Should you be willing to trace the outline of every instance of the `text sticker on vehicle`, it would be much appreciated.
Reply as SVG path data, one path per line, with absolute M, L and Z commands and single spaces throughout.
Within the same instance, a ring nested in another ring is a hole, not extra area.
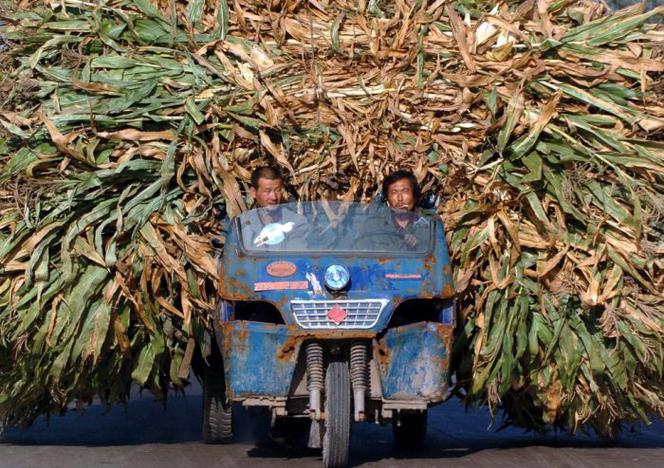
M 309 282 L 305 280 L 306 281 L 282 281 L 260 282 L 254 283 L 254 291 L 263 291 L 286 290 L 305 290 L 309 288 Z
M 293 275 L 297 271 L 297 267 L 294 263 L 287 261 L 274 261 L 267 265 L 266 270 L 269 275 L 275 277 L 287 277 Z
M 409 274 L 391 273 L 387 273 L 386 275 L 385 273 L 385 278 L 390 279 L 404 279 L 417 280 L 422 279 L 422 275 L 420 274 Z

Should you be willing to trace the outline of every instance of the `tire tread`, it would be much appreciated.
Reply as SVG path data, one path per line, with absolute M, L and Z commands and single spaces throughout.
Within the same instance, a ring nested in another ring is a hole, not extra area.
M 350 443 L 351 416 L 350 375 L 347 361 L 333 361 L 328 364 L 326 375 L 325 397 L 326 417 L 325 432 L 323 444 L 323 463 L 328 468 L 336 468 L 348 466 Z
M 203 386 L 203 426 L 202 430 L 204 442 L 208 444 L 226 444 L 232 442 L 233 432 L 233 427 L 232 406 L 230 402 L 226 402 L 225 391 L 225 383 L 223 377 L 223 372 L 208 366 L 205 370 Z

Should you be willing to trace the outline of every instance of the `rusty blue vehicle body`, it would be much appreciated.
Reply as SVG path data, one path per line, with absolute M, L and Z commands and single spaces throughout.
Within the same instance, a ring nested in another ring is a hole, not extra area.
M 327 452 L 348 450 L 347 427 L 330 427 L 352 421 L 394 422 L 396 440 L 424 438 L 427 408 L 443 401 L 447 393 L 449 361 L 454 324 L 452 277 L 442 221 L 413 213 L 409 233 L 397 228 L 393 216 L 403 216 L 383 206 L 336 202 L 312 202 L 280 205 L 277 211 L 251 210 L 232 221 L 220 264 L 219 305 L 215 318 L 216 341 L 223 364 L 223 402 L 239 402 L 249 406 L 269 406 L 275 418 L 290 417 L 311 418 L 310 447 L 323 445 L 324 459 Z

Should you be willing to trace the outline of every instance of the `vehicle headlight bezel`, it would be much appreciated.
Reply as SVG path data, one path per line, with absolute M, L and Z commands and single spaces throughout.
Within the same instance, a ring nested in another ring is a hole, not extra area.
M 338 264 L 334 264 L 327 267 L 324 276 L 324 281 L 327 288 L 333 291 L 340 291 L 347 287 L 350 282 L 350 272 L 347 267 Z

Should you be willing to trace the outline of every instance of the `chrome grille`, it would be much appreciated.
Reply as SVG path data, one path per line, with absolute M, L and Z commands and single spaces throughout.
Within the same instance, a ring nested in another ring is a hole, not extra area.
M 296 321 L 299 326 L 306 329 L 367 329 L 373 327 L 377 322 L 384 308 L 389 301 L 386 299 L 369 299 L 365 300 L 341 300 L 337 301 L 331 300 L 295 300 L 291 301 L 291 310 Z M 328 318 L 328 314 L 335 305 L 344 309 L 348 315 L 338 326 L 336 323 Z

